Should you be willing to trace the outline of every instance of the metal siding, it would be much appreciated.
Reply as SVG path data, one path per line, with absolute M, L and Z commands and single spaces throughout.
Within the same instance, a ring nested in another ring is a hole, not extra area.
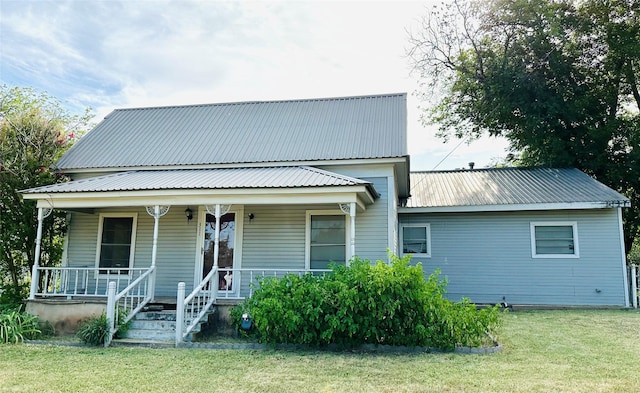
M 56 163 L 60 169 L 143 166 L 270 162 L 396 157 L 407 156 L 406 123 L 406 94 L 391 94 L 387 95 L 266 102 L 253 102 L 114 110 Z
M 413 172 L 410 176 L 412 197 L 408 200 L 407 207 L 477 206 L 490 205 L 514 205 L 523 204 L 628 201 L 625 197 L 580 171 L 576 169 L 532 168 L 493 168 L 489 169 L 419 172 Z
M 429 223 L 431 227 L 432 258 L 422 259 L 425 276 L 440 267 L 443 276 L 448 278 L 447 294 L 455 301 L 464 296 L 477 303 L 499 303 L 505 298 L 507 302 L 514 304 L 584 305 L 609 305 L 624 306 L 625 301 L 619 233 L 615 209 L 594 210 L 500 213 L 416 214 L 400 216 L 400 223 Z M 578 225 L 578 234 L 580 258 L 554 259 L 532 259 L 531 254 L 530 221 L 576 221 Z

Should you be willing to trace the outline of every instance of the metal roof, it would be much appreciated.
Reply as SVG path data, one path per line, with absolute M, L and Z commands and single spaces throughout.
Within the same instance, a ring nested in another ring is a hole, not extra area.
M 62 171 L 91 168 L 122 168 L 158 166 L 285 162 L 402 157 L 407 156 L 406 121 L 406 93 L 382 95 L 282 101 L 248 102 L 127 109 L 118 109 L 114 111 L 76 143 L 56 164 Z
M 488 169 L 416 172 L 410 173 L 411 195 L 406 206 L 412 208 L 470 206 L 557 204 L 588 203 L 609 203 L 618 206 L 626 206 L 630 203 L 627 198 L 577 169 L 533 168 L 494 168 Z
M 224 169 L 196 169 L 162 170 L 130 171 L 34 188 L 20 191 L 25 194 L 43 194 L 99 192 L 155 190 L 214 189 L 279 188 L 318 187 L 343 186 L 366 186 L 374 198 L 378 196 L 372 184 L 369 182 L 307 166 L 293 166 L 289 167 L 232 168 Z

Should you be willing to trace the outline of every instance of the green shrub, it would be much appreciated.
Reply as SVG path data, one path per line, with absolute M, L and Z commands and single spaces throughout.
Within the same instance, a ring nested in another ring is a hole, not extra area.
M 22 342 L 26 339 L 33 339 L 38 338 L 41 332 L 39 328 L 39 321 L 38 317 L 18 310 L 13 310 L 0 313 L 0 343 L 15 343 Z
M 479 346 L 487 341 L 487 334 L 495 331 L 500 325 L 499 309 L 495 307 L 479 310 L 466 299 L 458 304 L 445 299 L 446 282 L 439 279 L 437 271 L 425 280 L 421 265 L 410 266 L 410 257 L 399 258 L 391 255 L 391 265 L 380 261 L 373 265 L 367 260 L 353 259 L 349 267 L 332 265 L 332 273 L 322 277 L 309 274 L 302 276 L 288 275 L 283 278 L 268 277 L 260 278 L 254 296 L 233 309 L 231 315 L 236 326 L 240 326 L 240 317 L 245 312 L 251 314 L 257 338 L 268 343 L 290 343 L 320 346 L 331 344 L 350 346 L 368 343 L 413 346 L 425 346 L 451 349 L 457 346 Z
M 110 328 L 106 314 L 103 313 L 99 316 L 90 318 L 85 321 L 80 326 L 76 334 L 78 338 L 79 338 L 85 343 L 97 346 L 104 344 Z
M 0 313 L 8 311 L 16 310 L 20 310 L 24 305 L 24 301 L 28 296 L 28 288 L 26 284 L 17 287 L 10 285 L 0 286 Z

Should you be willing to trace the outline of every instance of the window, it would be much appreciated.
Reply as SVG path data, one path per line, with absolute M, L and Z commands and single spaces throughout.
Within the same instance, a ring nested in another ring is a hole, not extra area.
M 418 256 L 429 257 L 431 256 L 430 234 L 430 224 L 401 224 L 400 233 L 400 241 L 402 254 L 409 254 Z
M 105 215 L 100 215 L 100 221 L 98 237 L 98 247 L 97 264 L 99 268 L 105 268 L 105 270 L 100 270 L 100 273 L 112 272 L 118 272 L 118 269 L 126 269 L 131 267 L 133 263 L 137 215 Z
M 347 259 L 347 223 L 345 214 L 331 214 L 332 212 L 321 211 L 317 212 L 308 212 L 307 217 L 307 240 L 308 248 L 307 252 L 308 266 L 311 269 L 327 269 L 330 263 L 346 264 Z
M 537 258 L 575 258 L 579 257 L 578 246 L 577 227 L 577 223 L 573 222 L 540 222 L 531 224 L 532 257 Z

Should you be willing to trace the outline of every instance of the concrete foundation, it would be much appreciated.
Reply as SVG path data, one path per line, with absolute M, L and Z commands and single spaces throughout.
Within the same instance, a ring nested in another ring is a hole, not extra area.
M 28 300 L 26 306 L 26 312 L 38 316 L 41 321 L 47 321 L 54 327 L 56 335 L 66 335 L 75 334 L 80 323 L 89 318 L 99 316 L 106 311 L 106 300 L 70 300 L 36 299 L 34 300 Z

